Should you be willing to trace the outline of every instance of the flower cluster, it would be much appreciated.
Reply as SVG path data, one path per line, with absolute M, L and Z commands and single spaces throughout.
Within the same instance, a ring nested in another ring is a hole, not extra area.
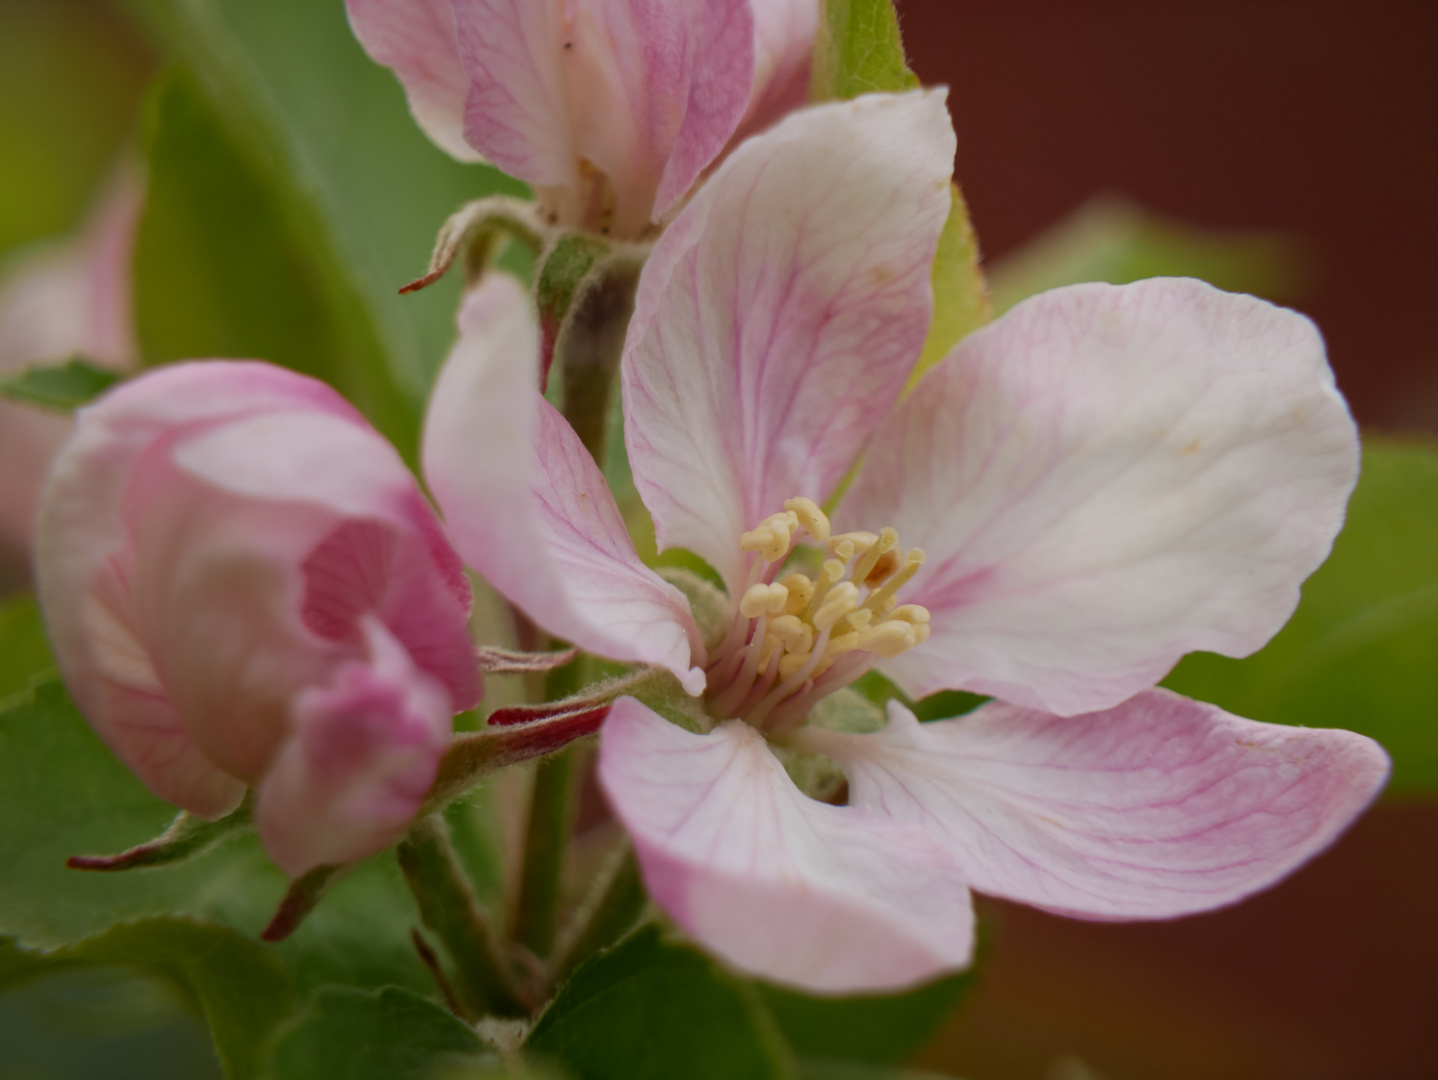
M 662 702 L 632 679 L 551 705 L 554 717 L 600 717 L 598 782 L 631 840 L 649 893 L 675 923 L 739 970 L 822 993 L 901 988 L 969 963 L 974 939 L 970 889 L 1089 919 L 1160 919 L 1226 905 L 1269 885 L 1330 843 L 1376 795 L 1388 772 L 1384 752 L 1361 735 L 1260 724 L 1154 687 L 1187 651 L 1250 655 L 1282 627 L 1339 530 L 1358 469 L 1358 439 L 1313 325 L 1296 313 L 1186 279 L 1069 287 L 1032 298 L 962 341 L 911 385 L 934 311 L 932 268 L 948 215 L 955 141 L 941 90 L 804 103 L 820 7 L 812 0 L 346 0 L 352 28 L 372 57 L 398 74 L 417 120 L 442 148 L 528 180 L 552 228 L 643 242 L 644 261 L 618 360 L 627 460 L 661 548 L 687 549 L 713 574 L 662 574 L 642 561 L 592 448 L 539 390 L 541 333 L 533 299 L 515 279 L 490 271 L 469 291 L 425 420 L 422 470 L 437 516 L 401 457 L 328 387 L 256 362 L 206 361 L 143 375 L 83 412 L 48 481 L 38 529 L 39 590 L 66 682 L 95 729 L 155 793 L 204 819 L 229 814 L 253 788 L 257 827 L 270 855 L 292 878 L 391 846 L 434 801 L 454 715 L 479 700 L 481 660 L 470 637 L 468 565 L 539 629 L 677 690 Z M 872 671 L 914 700 L 951 688 L 994 698 L 966 715 L 922 723 L 896 698 L 883 714 L 850 688 Z

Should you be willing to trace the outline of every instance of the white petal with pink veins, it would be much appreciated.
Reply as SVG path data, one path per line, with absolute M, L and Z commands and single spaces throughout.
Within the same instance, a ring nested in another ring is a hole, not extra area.
M 353 32 L 373 60 L 392 69 L 403 86 L 413 118 L 438 146 L 460 161 L 479 161 L 482 155 L 464 139 L 464 108 L 470 85 L 459 52 L 451 0 L 346 0 L 346 9 Z
M 735 589 L 739 582 L 738 536 L 798 494 L 821 500 L 833 490 L 893 402 L 921 348 L 932 307 L 930 265 L 947 212 L 954 139 L 940 90 L 898 96 L 876 95 L 802 111 L 742 145 L 712 176 L 660 239 L 643 273 L 622 367 L 628 449 L 637 485 L 655 520 L 661 547 L 687 547 L 709 560 Z
M 838 528 L 896 527 L 904 542 L 925 548 L 929 561 L 903 594 L 932 611 L 931 639 L 881 667 L 914 697 L 952 686 L 1067 715 L 1107 707 L 1158 681 L 1184 652 L 1203 649 L 1240 657 L 1260 648 L 1288 620 L 1299 599 L 1299 585 L 1327 556 L 1357 475 L 1358 439 L 1312 323 L 1295 313 L 1186 279 L 1157 279 L 1122 287 L 1083 284 L 1039 295 L 970 337 L 931 372 L 876 436 L 863 469 L 835 518 Z
M 899 989 L 969 963 L 974 928 L 968 892 L 950 860 L 920 831 L 857 808 L 826 805 L 801 794 L 755 729 L 735 720 L 698 736 L 671 724 L 631 698 L 617 701 L 601 732 L 599 775 L 611 805 L 631 834 L 650 895 L 691 935 L 744 972 L 814 991 L 832 993 Z
M 859 736 L 806 727 L 797 737 L 800 746 L 832 756 L 848 775 L 850 804 L 921 827 L 956 860 L 975 890 L 1070 915 L 1117 919 L 1164 918 L 1217 908 L 1270 885 L 1330 844 L 1372 800 L 1387 778 L 1388 758 L 1373 740 L 1345 731 L 1298 728 L 1252 722 L 1166 691 L 1153 689 L 1109 711 L 1065 718 L 995 702 L 957 719 L 920 724 L 908 710 L 891 702 L 887 729 Z
M 502 594 L 542 626 L 586 649 L 613 659 L 668 666 L 695 695 L 704 687 L 702 646 L 685 597 L 640 562 L 602 474 L 570 426 L 535 390 L 538 334 L 530 299 L 512 278 L 495 273 L 470 295 L 461 316 L 461 340 L 441 374 L 431 398 L 424 439 L 424 470 L 461 555 Z

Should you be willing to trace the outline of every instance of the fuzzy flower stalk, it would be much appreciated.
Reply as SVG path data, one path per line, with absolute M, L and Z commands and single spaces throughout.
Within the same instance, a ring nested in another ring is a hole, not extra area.
M 1240 657 L 1259 649 L 1293 613 L 1300 584 L 1327 556 L 1357 474 L 1357 438 L 1313 325 L 1297 314 L 1186 279 L 1078 286 L 1036 296 L 962 342 L 903 396 L 933 310 L 930 269 L 945 217 L 954 140 L 940 91 L 868 97 L 800 112 L 738 146 L 666 229 L 643 271 L 621 366 L 628 461 L 663 548 L 688 548 L 724 581 L 701 605 L 640 561 L 597 465 L 533 383 L 534 318 L 519 285 L 495 275 L 467 297 L 459 342 L 431 399 L 424 448 L 426 474 L 462 556 L 541 626 L 600 656 L 671 671 L 697 708 L 665 717 L 632 697 L 616 701 L 602 731 L 598 774 L 613 809 L 631 834 L 650 894 L 687 931 L 740 970 L 823 993 L 900 988 L 969 963 L 974 942 L 970 889 L 1087 919 L 1159 919 L 1221 907 L 1269 885 L 1333 841 L 1382 787 L 1388 760 L 1373 741 L 1347 732 L 1263 725 L 1152 687 L 1183 654 L 1197 648 Z M 827 724 L 825 704 L 870 669 L 883 673 L 913 699 L 952 687 L 998 698 L 962 717 L 922 724 L 896 703 L 876 731 Z

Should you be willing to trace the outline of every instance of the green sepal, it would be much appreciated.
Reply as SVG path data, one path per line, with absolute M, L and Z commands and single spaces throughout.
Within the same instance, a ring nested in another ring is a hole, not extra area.
M 206 852 L 237 833 L 253 829 L 252 796 L 248 794 L 241 806 L 229 815 L 216 821 L 209 821 L 182 810 L 162 834 L 151 840 L 114 855 L 102 856 L 79 855 L 68 857 L 66 865 L 72 869 L 107 872 L 115 872 L 177 863 Z
M 869 92 L 901 92 L 919 87 L 919 80 L 908 67 L 892 0 L 824 0 L 813 56 L 809 95 L 811 101 L 845 100 Z
M 424 275 L 402 287 L 399 292 L 407 295 L 431 285 L 446 273 L 459 256 L 463 253 L 466 284 L 473 284 L 500 259 L 506 242 L 511 239 L 520 243 L 536 257 L 545 244 L 548 230 L 542 214 L 532 202 L 507 195 L 494 195 L 470 202 L 446 220 L 438 235 L 428 268 Z
M 0 374 L 0 397 L 25 404 L 61 411 L 68 411 L 84 406 L 100 396 L 122 379 L 121 373 L 97 365 L 79 356 L 57 365 L 30 365 L 19 371 Z

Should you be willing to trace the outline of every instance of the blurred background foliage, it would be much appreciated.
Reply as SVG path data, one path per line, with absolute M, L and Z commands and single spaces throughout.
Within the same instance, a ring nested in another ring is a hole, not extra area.
M 957 172 L 986 252 L 995 311 L 1056 284 L 1183 273 L 1310 311 L 1328 335 L 1339 380 L 1369 432 L 1363 482 L 1332 561 L 1311 580 L 1296 620 L 1253 660 L 1189 657 L 1169 685 L 1261 720 L 1353 727 L 1378 737 L 1396 758 L 1390 801 L 1293 880 L 1242 907 L 1169 925 L 1098 926 L 989 903 L 992 944 L 981 985 L 920 1059 L 928 1068 L 991 1080 L 1259 1077 L 1414 1078 L 1438 1074 L 1438 920 L 1432 919 L 1438 825 L 1438 457 L 1428 436 L 1382 437 L 1378 431 L 1438 430 L 1438 374 L 1431 334 L 1437 85 L 1420 43 L 1435 41 L 1432 5 L 1344 0 L 1141 7 L 1110 0 L 1083 14 L 1055 1 L 991 7 L 900 0 L 910 60 L 924 82 L 949 82 L 960 142 Z M 334 0 L 0 0 L 0 258 L 74 227 L 122 154 L 148 158 L 152 194 L 137 255 L 137 311 L 145 363 L 208 355 L 258 355 L 337 382 L 411 457 L 424 393 L 451 341 L 459 275 L 406 299 L 396 289 L 423 270 L 437 226 L 464 200 L 521 188 L 489 168 L 452 163 L 414 128 L 393 78 L 364 58 Z M 51 793 L 55 827 L 40 843 L 10 843 L 32 861 L 4 867 L 0 906 L 39 940 L 58 944 L 109 924 L 79 925 L 97 886 L 121 912 L 143 914 L 163 903 L 256 933 L 283 886 L 249 843 L 217 853 L 231 886 L 197 893 L 179 877 L 85 883 L 86 901 L 58 861 L 77 844 L 128 843 L 167 813 L 116 767 L 76 716 L 56 704 L 46 736 L 66 745 L 69 785 Z M 212 1005 L 191 977 L 160 979 L 113 966 L 47 974 L 0 952 L 0 1079 L 217 1076 L 219 1064 L 196 1018 Z M 305 989 L 331 978 L 428 990 L 403 934 L 414 916 L 392 873 L 374 864 L 348 880 L 284 956 Z M 48 664 L 23 598 L 0 609 L 0 706 L 43 674 Z M 340 998 L 312 1005 L 313 1038 L 352 1038 L 379 999 Z M 455 813 L 470 867 L 481 881 L 498 881 L 480 811 Z M 395 924 L 368 971 L 336 971 L 334 958 L 371 948 L 377 911 Z M 821 1041 L 799 1003 L 771 1000 L 793 1038 Z M 0 759 L 0 811 L 36 781 Z M 948 1008 L 947 1002 L 894 1052 L 902 1057 Z M 290 1061 L 314 1051 L 296 1034 Z M 522 252 L 510 252 L 508 268 L 526 274 Z

